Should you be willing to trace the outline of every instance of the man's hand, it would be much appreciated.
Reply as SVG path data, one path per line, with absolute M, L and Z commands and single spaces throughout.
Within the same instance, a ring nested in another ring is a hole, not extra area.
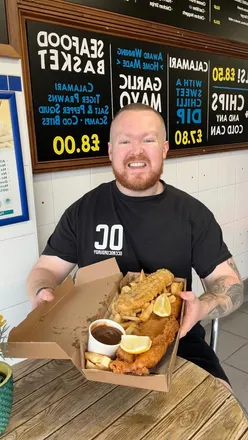
M 30 273 L 27 280 L 27 292 L 32 305 L 33 309 L 45 301 L 51 301 L 54 299 L 53 290 L 52 288 L 48 288 L 45 286 L 54 287 L 59 286 L 72 270 L 75 266 L 75 265 L 59 258 L 60 257 L 41 255 L 38 261 L 33 268 Z M 44 287 L 38 294 L 36 294 L 39 288 Z
M 189 292 L 181 292 L 180 294 L 181 298 L 185 300 L 185 308 L 183 321 L 182 326 L 180 332 L 180 338 L 184 337 L 191 329 L 196 323 L 205 318 L 204 309 L 205 309 L 203 304 L 195 295 L 192 291 L 187 291 Z
M 54 300 L 53 288 L 48 288 L 46 289 L 42 289 L 35 298 L 33 302 L 32 303 L 32 309 L 34 309 L 40 305 L 42 303 L 46 301 L 49 302 Z

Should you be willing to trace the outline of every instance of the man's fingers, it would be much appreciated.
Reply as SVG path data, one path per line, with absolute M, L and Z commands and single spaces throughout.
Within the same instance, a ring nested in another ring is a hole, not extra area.
M 51 292 L 44 290 L 39 293 L 39 300 L 43 301 L 47 301 L 49 302 L 53 300 L 54 300 L 54 296 Z
M 182 327 L 180 330 L 179 339 L 180 337 L 180 339 L 186 336 L 187 332 L 184 331 Z
M 54 300 L 54 294 L 49 291 L 44 289 L 36 296 L 32 304 L 32 310 L 33 310 L 41 304 L 45 302 L 45 301 L 50 302 Z
M 187 301 L 192 301 L 196 298 L 193 292 L 189 291 L 187 292 L 181 292 L 180 294 L 181 298 Z

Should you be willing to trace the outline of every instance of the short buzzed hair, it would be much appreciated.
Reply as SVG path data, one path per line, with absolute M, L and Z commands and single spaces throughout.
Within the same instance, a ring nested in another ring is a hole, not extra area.
M 157 115 L 160 120 L 162 125 L 164 129 L 165 135 L 165 141 L 166 139 L 166 128 L 164 120 L 160 113 L 156 110 L 148 105 L 140 103 L 130 103 L 132 104 L 128 104 L 120 109 L 115 115 L 111 123 L 110 128 L 110 134 L 111 132 L 112 126 L 116 118 L 122 113 L 126 111 L 151 111 Z

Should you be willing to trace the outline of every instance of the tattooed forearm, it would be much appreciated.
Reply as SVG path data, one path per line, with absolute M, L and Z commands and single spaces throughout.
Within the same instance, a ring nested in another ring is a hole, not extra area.
M 229 259 L 227 262 L 227 263 L 232 269 L 234 271 L 238 278 L 241 284 L 243 285 L 243 282 L 237 267 L 233 259 Z
M 225 292 L 221 293 L 206 293 L 201 296 L 200 299 L 208 303 L 210 309 L 213 307 L 211 307 L 215 302 L 219 304 L 212 310 L 212 311 L 208 313 L 207 317 L 210 319 L 220 318 L 221 317 L 226 316 L 236 309 L 242 304 L 243 292 L 243 288 L 242 284 L 233 284 Z
M 227 315 L 238 308 L 243 302 L 243 283 L 233 259 L 231 259 L 226 262 L 232 269 L 234 273 L 234 276 L 224 276 L 216 280 L 211 284 L 207 286 L 209 291 L 200 297 L 200 301 L 204 301 L 207 311 L 207 317 L 211 319 L 219 318 Z

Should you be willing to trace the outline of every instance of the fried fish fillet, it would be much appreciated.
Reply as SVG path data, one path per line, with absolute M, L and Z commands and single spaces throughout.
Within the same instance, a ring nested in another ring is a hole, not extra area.
M 129 353 L 125 352 L 121 347 L 119 347 L 116 354 L 119 361 L 120 360 L 130 364 L 133 363 L 136 358 L 136 355 Z
M 149 321 L 139 323 L 131 333 L 140 336 L 149 336 L 152 341 L 152 346 L 147 352 L 137 355 L 127 353 L 119 347 L 117 351 L 117 359 L 111 362 L 110 368 L 113 372 L 121 374 L 130 373 L 137 375 L 149 375 L 149 369 L 155 366 L 165 354 L 169 345 L 174 339 L 179 329 L 179 319 L 181 311 L 182 301 L 181 297 L 177 297 L 175 302 L 171 306 L 171 315 L 168 317 L 159 317 L 153 313 L 148 320 Z
M 132 286 L 130 291 L 121 293 L 116 301 L 114 305 L 115 311 L 121 315 L 119 316 L 125 316 L 129 315 L 134 312 L 144 309 L 155 297 L 162 293 L 166 286 L 170 285 L 174 279 L 174 275 L 168 270 L 164 269 L 160 269 L 154 273 L 150 274 L 142 281 Z
M 144 332 L 141 331 L 145 328 L 147 334 L 147 330 L 149 327 L 148 323 L 150 321 L 152 325 L 149 333 L 152 340 L 152 346 L 147 352 L 137 355 L 132 355 L 134 359 L 132 363 L 130 362 L 131 358 L 126 359 L 122 352 L 118 353 L 120 357 L 110 363 L 110 369 L 115 373 L 122 374 L 131 373 L 137 375 L 145 375 L 149 374 L 149 369 L 155 366 L 159 362 L 166 352 L 169 345 L 174 339 L 179 327 L 179 323 L 175 317 L 164 318 L 160 318 L 153 314 L 153 316 L 145 323 L 141 324 L 140 334 Z M 159 332 L 163 329 L 162 333 Z

